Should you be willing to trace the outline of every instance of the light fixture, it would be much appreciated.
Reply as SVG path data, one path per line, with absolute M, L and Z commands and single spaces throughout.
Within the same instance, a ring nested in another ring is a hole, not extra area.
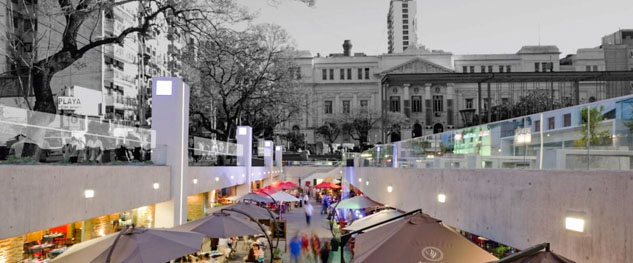
M 95 193 L 93 189 L 86 189 L 84 192 L 85 199 L 86 198 L 93 198 Z
M 271 145 L 271 141 L 265 141 L 265 145 L 266 147 L 270 147 Z
M 246 127 L 241 127 L 239 128 L 238 129 L 238 134 L 241 135 L 247 135 L 247 131 Z
M 583 231 L 584 233 L 585 220 L 581 218 L 573 217 L 566 217 L 565 220 L 565 228 L 568 230 L 582 233 Z
M 159 189 L 160 186 L 159 183 L 155 182 L 154 184 L 153 182 L 153 189 Z
M 245 174 L 242 174 L 243 179 L 245 176 Z
M 387 190 L 390 194 L 393 190 L 393 188 L 390 184 L 387 188 Z
M 277 146 L 275 147 L 276 151 L 282 151 L 282 147 L 281 146 Z
M 358 178 L 358 182 L 361 183 L 362 182 L 362 178 Z
M 215 177 L 215 180 L 216 182 L 219 181 L 219 177 Z
M 369 181 L 367 179 L 365 182 L 366 186 L 370 185 L 369 184 Z
M 231 179 L 234 179 L 234 177 L 235 176 L 231 175 Z
M 344 172 L 341 170 L 338 172 L 341 174 Z
M 439 203 L 445 203 L 446 201 L 446 195 L 442 193 L 440 193 L 439 195 L 438 193 L 437 199 Z
M 198 179 L 193 179 L 193 183 L 196 184 L 198 183 Z

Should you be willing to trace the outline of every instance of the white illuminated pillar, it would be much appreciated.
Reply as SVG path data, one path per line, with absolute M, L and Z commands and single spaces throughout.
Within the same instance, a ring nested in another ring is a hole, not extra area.
M 398 168 L 398 162 L 399 154 L 400 142 L 395 142 L 393 143 L 392 160 L 392 167 L 394 168 Z
M 282 160 L 283 146 L 279 145 L 277 145 L 276 147 L 275 145 L 274 162 L 275 166 L 279 172 L 281 172 L 284 176 L 279 175 L 281 180 L 286 180 L 285 175 L 285 173 L 283 173 L 282 166 Z
M 264 140 L 264 164 L 267 169 L 270 173 L 270 182 L 272 185 L 273 181 L 273 175 L 272 171 L 273 165 L 273 153 L 274 145 L 273 141 L 268 140 Z
M 237 129 L 236 135 L 238 151 L 237 155 L 237 165 L 244 168 L 243 173 L 246 179 L 245 183 L 237 187 L 238 196 L 243 195 L 251 191 L 251 184 L 252 180 L 251 176 L 252 166 L 252 128 L 248 126 L 238 126 Z
M 186 185 L 184 181 L 188 166 L 188 148 L 189 92 L 189 87 L 181 79 L 172 77 L 154 77 L 152 81 L 152 129 L 156 130 L 156 142 L 157 146 L 151 160 L 157 163 L 163 160 L 165 165 L 169 166 L 171 171 L 171 200 L 156 205 L 155 227 L 170 227 L 184 223 L 187 219 L 187 210 Z

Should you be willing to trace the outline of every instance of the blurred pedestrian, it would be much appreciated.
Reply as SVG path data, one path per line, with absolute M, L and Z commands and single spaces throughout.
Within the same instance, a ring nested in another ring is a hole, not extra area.
M 300 237 L 298 231 L 291 239 L 289 244 L 290 250 L 290 258 L 291 262 L 298 263 L 300 262 L 300 260 L 302 241 Z
M 302 257 L 302 261 L 300 262 L 304 262 L 311 258 L 310 252 L 309 241 L 309 237 L 307 233 L 303 233 L 301 237 L 301 245 Z
M 314 261 L 317 262 L 320 255 L 321 248 L 320 241 L 318 237 L 315 232 L 312 232 L 311 242 L 310 240 L 312 250 L 314 257 Z
M 310 203 L 307 203 L 305 206 L 305 210 L 306 222 L 309 227 L 311 223 L 311 219 L 314 208 L 313 207 Z
M 328 263 L 330 253 L 331 249 L 330 243 L 329 241 L 325 241 L 325 242 L 321 249 L 320 254 L 321 262 L 324 263 Z

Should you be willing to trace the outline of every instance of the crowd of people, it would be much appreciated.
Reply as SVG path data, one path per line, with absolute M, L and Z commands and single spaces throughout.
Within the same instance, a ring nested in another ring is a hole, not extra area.
M 318 262 L 326 263 L 328 262 L 331 250 L 330 241 L 326 241 L 322 242 L 317 235 L 313 231 L 311 237 L 306 233 L 297 232 L 290 240 L 289 244 L 290 256 L 291 262 L 309 262 L 320 263 Z

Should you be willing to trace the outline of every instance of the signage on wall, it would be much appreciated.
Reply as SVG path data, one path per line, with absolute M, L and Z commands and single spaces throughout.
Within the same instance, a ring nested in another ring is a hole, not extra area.
M 58 110 L 76 110 L 82 107 L 82 103 L 80 98 L 63 96 L 59 96 L 58 99 Z

